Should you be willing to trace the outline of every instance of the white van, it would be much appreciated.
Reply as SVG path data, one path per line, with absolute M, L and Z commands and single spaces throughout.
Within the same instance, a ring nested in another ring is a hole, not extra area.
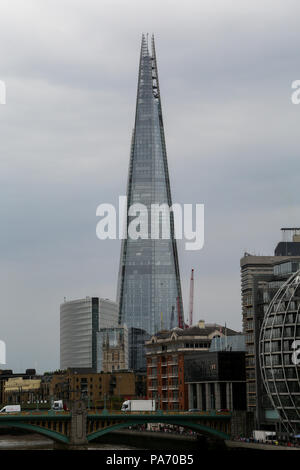
M 4 407 L 0 410 L 0 413 L 13 413 L 20 412 L 21 410 L 21 406 L 19 405 L 8 405 Z

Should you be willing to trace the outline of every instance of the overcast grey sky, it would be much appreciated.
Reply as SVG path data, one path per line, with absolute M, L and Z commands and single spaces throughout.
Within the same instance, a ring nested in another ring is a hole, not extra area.
M 300 107 L 291 103 L 291 82 L 300 78 L 300 3 L 296 0 L 190 0 L 180 1 L 109 0 L 2 0 L 0 7 L 0 77 L 7 85 L 7 105 L 0 105 L 0 194 L 1 240 L 0 289 L 1 295 L 0 338 L 7 342 L 7 366 L 19 371 L 32 366 L 41 371 L 59 368 L 59 306 L 65 295 L 68 299 L 94 295 L 115 299 L 120 247 L 119 241 L 101 241 L 96 238 L 96 207 L 103 202 L 116 203 L 120 193 L 125 195 L 131 134 L 134 121 L 136 90 L 141 33 L 149 31 L 155 35 L 173 202 L 205 204 L 205 248 L 197 253 L 184 251 L 183 243 L 179 245 L 180 265 L 185 308 L 187 315 L 190 269 L 195 268 L 195 319 L 225 323 L 232 328 L 241 329 L 239 260 L 245 250 L 258 254 L 271 254 L 280 237 L 280 227 L 299 225 L 299 129 Z

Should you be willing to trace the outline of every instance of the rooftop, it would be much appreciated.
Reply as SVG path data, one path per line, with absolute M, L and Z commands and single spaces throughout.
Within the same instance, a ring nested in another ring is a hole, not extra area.
M 178 337 L 207 337 L 216 332 L 216 331 L 220 333 L 220 336 L 232 336 L 237 335 L 241 333 L 226 327 L 224 325 L 220 325 L 216 323 L 211 324 L 207 324 L 203 321 L 199 321 L 197 324 L 185 329 L 182 329 L 177 327 L 171 330 L 161 330 L 151 337 L 156 337 L 158 340 L 171 338 L 174 333 Z

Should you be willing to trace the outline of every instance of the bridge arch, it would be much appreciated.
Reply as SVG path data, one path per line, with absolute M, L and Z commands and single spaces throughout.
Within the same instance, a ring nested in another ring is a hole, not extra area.
M 68 443 L 69 443 L 69 439 L 67 436 L 52 430 L 36 425 L 31 424 L 29 423 L 15 422 L 11 422 L 7 421 L 9 422 L 1 422 L 0 427 L 9 428 L 17 428 L 26 430 L 34 432 L 45 436 L 57 442 Z
M 197 423 L 192 423 L 188 421 L 184 420 L 180 420 L 176 421 L 172 420 L 168 420 L 167 418 L 162 416 L 159 422 L 163 424 L 170 424 L 180 426 L 212 436 L 221 439 L 226 440 L 230 438 L 230 436 L 222 431 Z M 89 442 L 97 438 L 114 431 L 131 426 L 135 426 L 135 425 L 152 423 L 151 420 L 134 420 L 130 421 L 125 421 L 114 424 L 98 430 L 87 435 L 87 439 Z M 152 422 L 156 424 L 158 420 Z

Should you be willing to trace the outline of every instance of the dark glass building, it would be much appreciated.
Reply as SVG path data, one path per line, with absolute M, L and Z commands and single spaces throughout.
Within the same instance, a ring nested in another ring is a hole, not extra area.
M 129 336 L 129 367 L 137 370 L 146 368 L 145 354 L 143 350 L 143 341 L 163 327 L 169 327 L 172 316 L 172 312 L 177 311 L 177 318 L 182 318 L 183 314 L 179 268 L 176 241 L 174 237 L 174 223 L 172 211 L 167 216 L 170 227 L 170 234 L 169 238 L 163 238 L 161 222 L 167 217 L 161 213 L 159 223 L 153 221 L 151 217 L 151 209 L 153 204 L 172 206 L 160 95 L 154 40 L 152 36 L 150 53 L 145 36 L 143 35 L 141 48 L 135 120 L 131 148 L 127 192 L 127 214 L 133 204 L 143 204 L 148 222 L 148 237 L 134 239 L 128 236 L 128 228 L 130 223 L 135 217 L 127 215 L 127 237 L 123 240 L 121 254 L 118 287 L 119 315 L 119 324 L 127 324 Z M 156 240 L 151 238 L 152 229 L 157 229 L 158 224 L 159 236 Z M 141 343 L 141 336 L 145 337 Z
M 300 256 L 300 227 L 285 227 L 281 228 L 282 236 L 282 241 L 278 243 L 277 247 L 275 249 L 275 256 Z
M 246 396 L 245 355 L 245 351 L 208 351 L 206 352 L 191 353 L 185 356 L 184 365 L 184 377 L 185 382 L 188 386 L 189 408 L 203 411 L 219 409 L 238 410 L 246 410 Z

